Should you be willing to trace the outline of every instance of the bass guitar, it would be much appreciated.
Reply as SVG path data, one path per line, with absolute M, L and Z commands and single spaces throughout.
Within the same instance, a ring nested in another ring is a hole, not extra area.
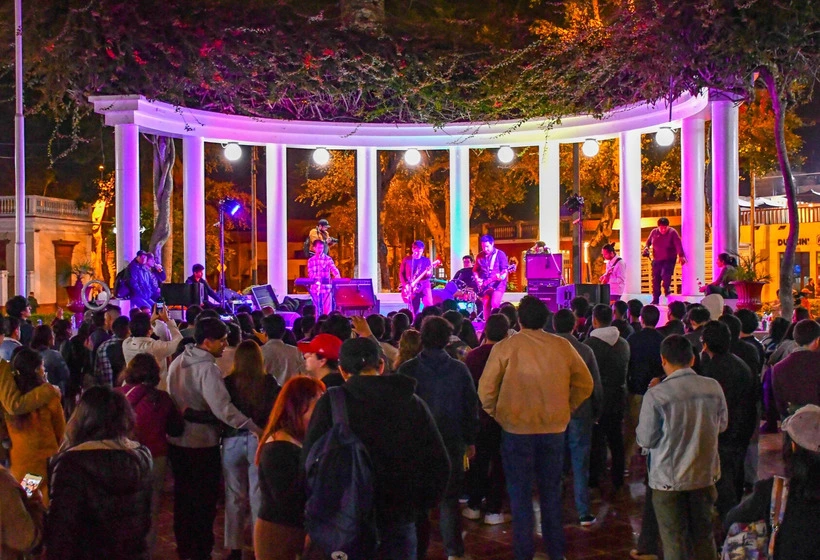
M 435 268 L 441 265 L 441 259 L 437 259 L 431 263 L 430 266 L 418 272 L 412 280 L 401 287 L 402 300 L 407 304 L 410 305 L 414 297 L 418 294 L 420 283 L 435 270 Z
M 478 278 L 478 292 L 480 298 L 495 290 L 500 286 L 501 282 L 507 282 L 507 274 L 517 271 L 517 263 L 511 263 L 506 269 L 506 273 L 497 273 L 490 277 L 485 279 Z

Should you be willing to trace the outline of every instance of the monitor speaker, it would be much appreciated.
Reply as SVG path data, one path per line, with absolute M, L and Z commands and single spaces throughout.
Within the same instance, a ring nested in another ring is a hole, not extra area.
M 608 284 L 572 284 L 558 287 L 556 292 L 557 304 L 559 308 L 570 308 L 571 300 L 577 297 L 584 297 L 593 305 L 600 303 L 609 305 L 610 301 L 610 288 Z

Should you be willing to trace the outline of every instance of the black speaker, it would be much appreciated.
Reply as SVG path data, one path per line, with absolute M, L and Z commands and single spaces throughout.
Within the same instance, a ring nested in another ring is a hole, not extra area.
M 527 294 L 537 297 L 546 304 L 549 309 L 554 313 L 558 311 L 559 307 L 557 297 L 557 289 L 559 288 L 561 280 L 558 278 L 553 279 L 547 279 L 537 280 L 529 279 L 527 287 Z
M 200 284 L 174 283 L 161 283 L 160 288 L 161 294 L 167 305 L 188 307 L 195 304 L 201 305 L 202 299 L 199 288 Z
M 558 287 L 556 293 L 557 303 L 559 308 L 570 308 L 571 301 L 576 297 L 584 297 L 593 305 L 600 303 L 609 305 L 610 301 L 610 288 L 608 284 L 572 284 Z

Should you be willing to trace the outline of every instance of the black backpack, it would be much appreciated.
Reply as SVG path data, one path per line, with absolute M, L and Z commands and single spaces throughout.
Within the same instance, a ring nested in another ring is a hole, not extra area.
M 359 560 L 369 560 L 374 558 L 378 542 L 374 506 L 375 499 L 374 480 L 374 470 L 367 450 L 362 442 L 350 429 L 343 387 L 335 387 L 327 390 L 331 405 L 333 427 L 314 443 L 308 455 L 306 463 L 306 479 L 307 499 L 305 509 L 305 526 L 312 542 L 322 553 L 324 558 Z
M 129 286 L 127 285 L 130 278 L 129 266 L 125 266 L 116 276 L 114 281 L 113 290 L 114 297 L 120 299 L 127 298 L 131 295 Z

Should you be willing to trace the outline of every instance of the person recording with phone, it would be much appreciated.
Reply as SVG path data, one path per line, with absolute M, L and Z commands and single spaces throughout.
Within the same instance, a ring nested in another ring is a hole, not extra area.
M 167 359 L 173 355 L 182 336 L 174 320 L 168 316 L 167 307 L 163 304 L 155 306 L 152 316 L 144 312 L 136 313 L 129 324 L 131 336 L 123 340 L 122 349 L 126 365 L 139 353 L 149 353 L 158 361 L 161 370 L 159 388 L 163 390 L 167 390 Z M 151 337 L 156 327 L 167 328 L 169 335 L 169 340 L 157 340 Z
M 19 483 L 5 467 L 0 466 L 0 504 L 2 504 L 2 515 L 0 515 L 0 524 L 3 529 L 0 533 L 0 555 L 3 559 L 14 560 L 26 558 L 28 554 L 41 543 L 44 533 L 44 525 L 46 509 L 43 504 L 40 492 L 36 490 L 30 495 L 26 493 Z

